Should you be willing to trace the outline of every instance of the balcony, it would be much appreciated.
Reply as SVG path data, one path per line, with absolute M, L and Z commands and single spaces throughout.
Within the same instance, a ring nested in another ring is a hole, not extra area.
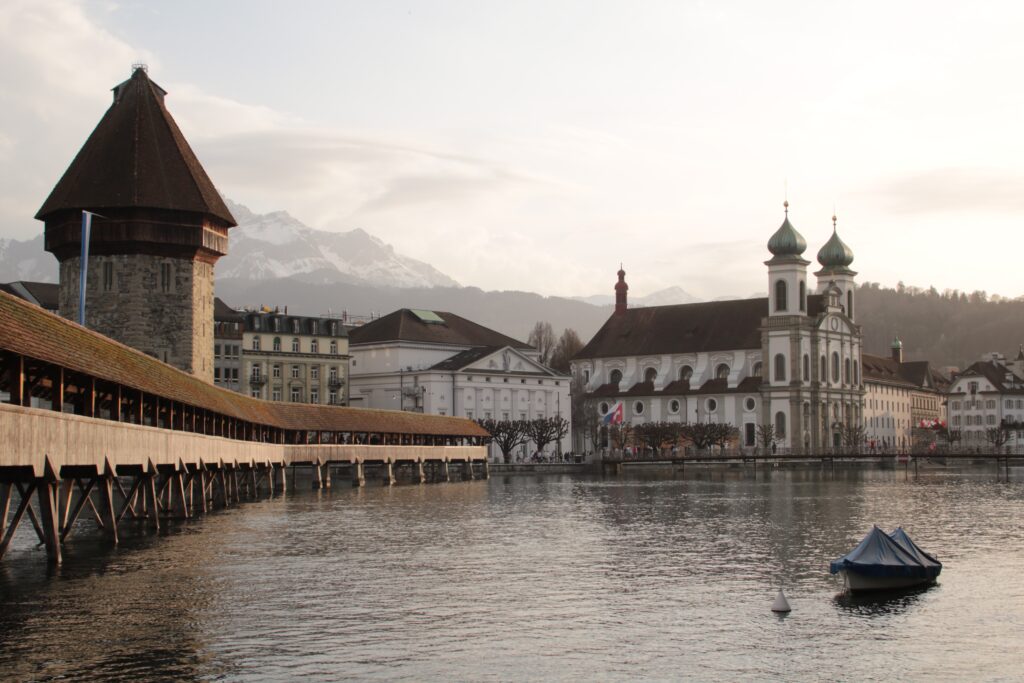
M 344 379 L 340 377 L 336 376 L 328 377 L 327 383 L 328 387 L 333 390 L 337 390 L 344 386 Z
M 266 384 L 267 380 L 265 376 L 259 375 L 261 376 L 250 376 L 249 383 L 252 388 L 261 388 Z

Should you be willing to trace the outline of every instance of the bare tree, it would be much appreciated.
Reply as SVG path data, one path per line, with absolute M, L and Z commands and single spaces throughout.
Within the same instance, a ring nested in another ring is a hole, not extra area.
M 866 432 L 866 428 L 862 425 L 844 423 L 840 425 L 839 430 L 842 444 L 847 447 L 859 447 L 864 441 Z
M 732 425 L 704 422 L 680 424 L 680 433 L 682 437 L 691 442 L 697 450 L 705 450 L 714 445 L 724 445 L 733 435 L 736 430 Z
M 566 328 L 552 350 L 550 360 L 550 367 L 561 372 L 566 373 L 570 372 L 570 361 L 584 346 L 577 333 L 572 328 Z
M 551 324 L 544 321 L 536 322 L 527 339 L 527 343 L 537 349 L 539 353 L 539 361 L 544 365 L 550 365 L 552 352 L 556 343 L 556 339 Z
M 568 421 L 560 416 L 546 418 L 536 418 L 526 422 L 526 436 L 535 444 L 538 451 L 543 451 L 548 444 L 554 442 L 558 444 L 568 431 Z
M 1003 423 L 998 426 L 987 428 L 984 433 L 986 441 L 991 445 L 994 452 L 998 451 L 1003 446 L 1009 441 L 1010 435 L 1010 431 Z
M 488 432 L 491 441 L 496 444 L 501 451 L 505 462 L 510 463 L 512 450 L 526 441 L 527 422 L 520 420 L 501 420 L 485 419 L 477 421 L 480 426 Z
M 634 432 L 634 427 L 628 422 L 622 422 L 608 428 L 609 437 L 611 442 L 615 448 L 622 449 L 632 444 Z
M 757 440 L 766 453 L 769 452 L 776 439 L 775 426 L 770 423 L 765 423 L 763 424 L 758 424 L 756 427 Z
M 675 444 L 679 440 L 681 424 L 677 423 L 661 421 L 643 423 L 635 427 L 635 438 L 642 442 L 657 454 L 663 446 Z

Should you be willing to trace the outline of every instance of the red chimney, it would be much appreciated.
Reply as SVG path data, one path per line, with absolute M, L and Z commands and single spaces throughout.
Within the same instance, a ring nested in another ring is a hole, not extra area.
M 627 308 L 627 297 L 628 285 L 625 281 L 625 273 L 620 263 L 620 269 L 617 274 L 618 276 L 618 281 L 615 285 L 615 293 L 616 299 L 615 314 L 624 314 Z

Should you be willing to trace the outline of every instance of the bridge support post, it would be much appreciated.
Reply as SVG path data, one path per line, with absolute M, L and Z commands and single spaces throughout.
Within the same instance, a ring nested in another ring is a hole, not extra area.
M 287 475 L 286 471 L 287 467 L 285 463 L 282 462 L 278 467 L 279 485 L 282 494 L 286 494 Z
M 424 463 L 422 458 L 415 463 L 418 482 L 420 484 L 425 484 L 427 479 L 426 474 L 424 468 Z
M 384 473 L 383 482 L 385 486 L 394 486 L 396 483 L 396 478 L 395 480 L 393 465 L 390 459 L 387 459 L 384 464 Z
M 440 479 L 446 482 L 451 482 L 449 464 L 448 460 L 443 460 L 440 464 Z
M 473 460 L 467 459 L 463 464 L 463 479 L 466 480 L 470 480 L 470 481 L 475 479 L 473 468 Z
M 489 470 L 489 460 L 484 459 L 482 466 L 482 478 L 488 481 L 490 477 Z
M 155 530 L 159 531 L 160 527 L 159 516 L 159 506 L 156 482 L 157 472 L 150 462 L 150 470 L 143 474 L 144 480 L 144 499 L 146 503 L 148 512 Z
M 107 461 L 100 488 L 102 503 L 102 513 L 109 525 L 108 532 L 114 545 L 119 544 L 118 531 L 118 517 L 115 509 L 114 494 L 114 483 L 116 475 L 114 469 L 108 461 Z M 86 496 L 90 495 L 88 489 L 82 493 Z
M 319 460 L 312 462 L 312 487 L 315 491 L 323 488 L 321 464 Z
M 50 462 L 49 458 L 45 459 L 44 476 L 36 480 L 36 488 L 41 520 L 43 539 L 46 548 L 48 559 L 51 564 L 60 565 L 62 562 L 60 536 L 60 527 L 58 514 L 59 506 L 59 489 L 60 483 L 57 473 Z
M 363 462 L 359 461 L 352 464 L 352 483 L 353 487 L 361 488 L 365 486 L 364 466 Z
M 331 488 L 332 484 L 331 477 L 331 467 L 330 462 L 323 463 L 323 488 L 327 489 Z

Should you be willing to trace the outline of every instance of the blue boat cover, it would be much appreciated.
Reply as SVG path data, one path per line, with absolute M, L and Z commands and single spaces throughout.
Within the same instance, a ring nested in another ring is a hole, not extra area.
M 937 575 L 941 569 L 942 565 L 935 557 L 925 552 L 916 545 L 902 527 L 897 527 L 889 536 L 912 554 L 920 563 L 926 567 L 932 567 L 936 568 L 935 574 Z
M 936 577 L 941 569 L 941 563 L 922 551 L 910 541 L 909 547 L 886 534 L 875 525 L 872 529 L 850 553 L 830 563 L 830 572 L 834 574 L 844 570 L 867 576 L 882 577 L 903 577 L 929 579 Z M 894 534 L 910 540 L 900 527 Z

